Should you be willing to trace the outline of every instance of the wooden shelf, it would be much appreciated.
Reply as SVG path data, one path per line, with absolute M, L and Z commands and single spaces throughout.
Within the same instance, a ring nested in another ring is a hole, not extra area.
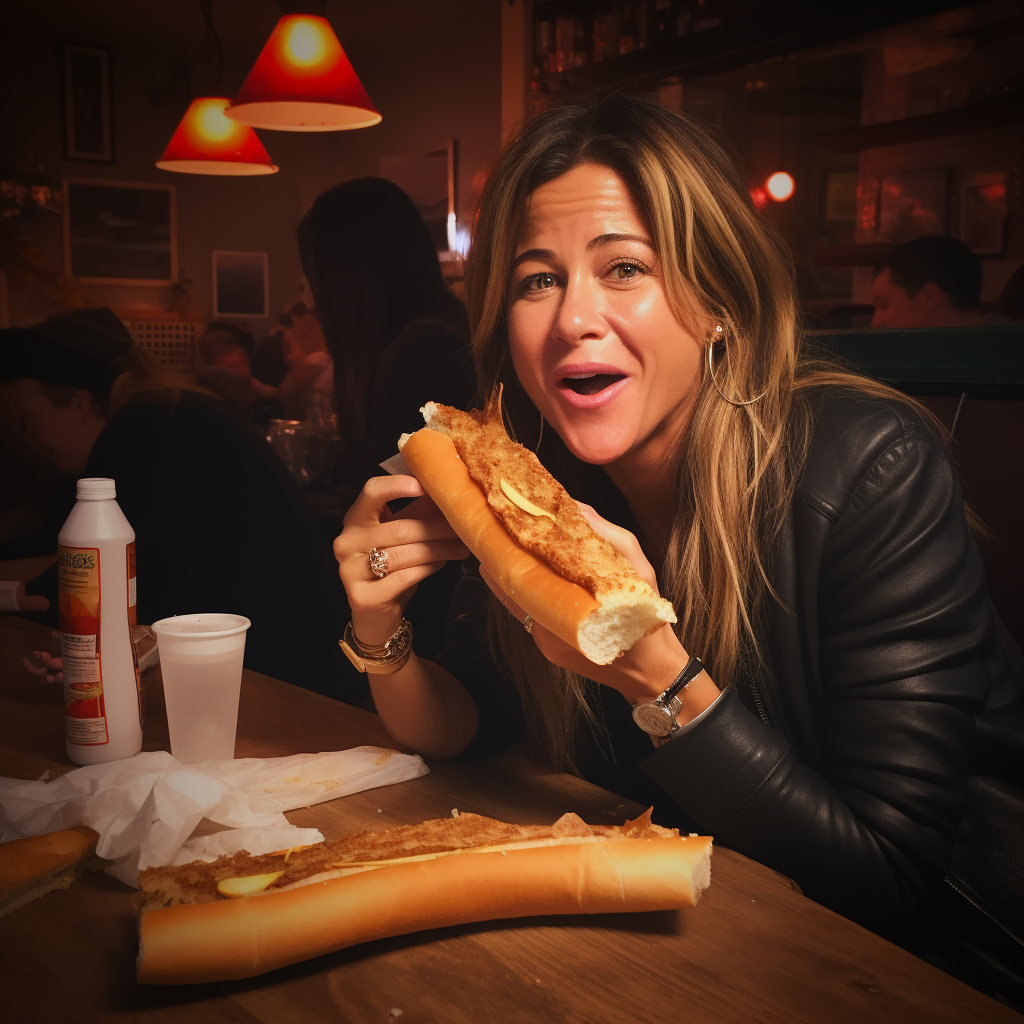
M 916 142 L 934 138 L 983 130 L 1018 123 L 1024 120 L 1024 96 L 1016 95 L 1002 99 L 895 121 L 883 122 L 845 131 L 818 136 L 818 144 L 824 150 L 830 152 L 855 152 L 865 149 Z
M 790 53 L 846 39 L 962 6 L 962 0 L 914 0 L 901 4 L 866 0 L 856 5 L 829 6 L 813 0 L 791 0 L 785 3 L 754 5 L 754 13 L 741 20 L 563 72 L 546 73 L 539 77 L 539 90 L 560 100 L 633 81 L 674 76 L 686 79 L 699 78 Z

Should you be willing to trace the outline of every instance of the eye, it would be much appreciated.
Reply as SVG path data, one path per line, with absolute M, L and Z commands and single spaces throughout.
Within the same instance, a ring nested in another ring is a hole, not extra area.
M 523 283 L 523 287 L 527 290 L 544 290 L 554 287 L 557 283 L 554 275 L 549 273 L 539 273 L 529 276 Z
M 635 280 L 640 276 L 647 272 L 647 268 L 639 262 L 633 261 L 624 261 L 613 265 L 611 273 L 614 280 L 622 282 L 627 282 Z

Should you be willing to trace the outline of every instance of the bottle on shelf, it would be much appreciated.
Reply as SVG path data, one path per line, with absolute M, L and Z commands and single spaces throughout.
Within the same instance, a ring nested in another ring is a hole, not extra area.
M 68 757 L 78 765 L 96 764 L 131 757 L 142 749 L 142 706 L 139 673 L 131 632 L 136 623 L 136 579 L 135 534 L 117 503 L 114 480 L 106 478 L 85 478 L 78 480 L 77 502 L 58 536 L 59 624 L 63 660 L 65 740 Z

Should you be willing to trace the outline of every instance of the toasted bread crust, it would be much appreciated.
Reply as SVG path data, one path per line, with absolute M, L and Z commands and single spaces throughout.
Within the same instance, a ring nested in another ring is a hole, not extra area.
M 521 916 L 679 909 L 694 906 L 710 879 L 711 838 L 682 836 L 650 824 L 649 816 L 621 827 L 589 826 L 570 815 L 550 827 L 510 825 L 468 815 L 458 839 L 506 837 L 506 844 L 530 836 L 543 845 L 503 849 L 472 847 L 432 859 L 395 863 L 354 874 L 313 881 L 304 886 L 237 899 L 189 905 L 179 904 L 142 911 L 139 924 L 140 950 L 137 966 L 139 982 L 178 984 L 244 978 L 362 942 L 436 927 Z M 455 818 L 381 832 L 385 847 L 407 846 L 415 830 L 421 830 L 411 849 L 435 842 Z M 372 843 L 364 832 L 353 849 Z

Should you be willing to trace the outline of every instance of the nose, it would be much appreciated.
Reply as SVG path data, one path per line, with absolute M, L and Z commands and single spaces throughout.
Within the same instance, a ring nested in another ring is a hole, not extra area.
M 598 339 L 604 336 L 608 329 L 603 314 L 602 296 L 598 282 L 584 275 L 574 276 L 566 284 L 553 327 L 556 337 L 566 344 L 575 345 L 587 340 Z

